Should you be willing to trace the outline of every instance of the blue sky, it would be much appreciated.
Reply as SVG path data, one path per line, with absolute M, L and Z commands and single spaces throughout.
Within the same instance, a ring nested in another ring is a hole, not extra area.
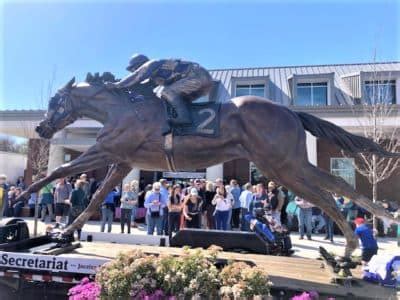
M 64 84 L 73 76 L 82 81 L 87 72 L 110 71 L 120 77 L 126 74 L 125 67 L 131 55 L 138 52 L 146 54 L 152 58 L 179 57 L 196 61 L 208 68 L 291 65 L 366 62 L 372 61 L 375 48 L 380 61 L 399 60 L 399 1 L 276 1 L 180 1 L 176 2 L 156 1 L 137 2 L 105 1 L 65 1 L 54 3 L 45 2 L 9 1 L 2 2 L 0 19 L 2 32 L 0 36 L 1 53 L 0 94 L 0 109 L 21 109 L 38 108 L 43 104 L 42 97 L 46 103 L 47 86 L 53 77 L 54 89 Z

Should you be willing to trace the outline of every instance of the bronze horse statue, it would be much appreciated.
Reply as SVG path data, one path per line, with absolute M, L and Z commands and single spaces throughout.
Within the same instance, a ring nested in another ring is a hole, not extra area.
M 198 169 L 240 158 L 252 161 L 267 178 L 273 179 L 320 208 L 337 223 L 347 240 L 345 253 L 348 257 L 359 244 L 351 228 L 337 208 L 332 193 L 347 197 L 370 212 L 382 218 L 388 218 L 397 223 L 383 208 L 376 205 L 368 198 L 359 194 L 343 180 L 309 163 L 306 150 L 306 130 L 318 138 L 327 139 L 349 153 L 368 152 L 383 156 L 399 157 L 398 153 L 389 153 L 368 139 L 351 134 L 333 124 L 308 114 L 295 112 L 286 107 L 256 96 L 241 96 L 222 104 L 219 111 L 220 123 L 220 135 L 214 138 L 199 136 L 174 136 L 172 152 L 177 169 Z M 100 168 L 111 165 L 105 178 L 86 209 L 73 223 L 65 229 L 65 234 L 71 234 L 77 229 L 82 228 L 85 223 L 99 208 L 104 198 L 134 167 L 149 170 L 170 170 L 165 155 L 165 139 L 162 135 L 162 128 L 167 118 L 164 104 L 153 91 L 153 86 L 142 84 L 136 86 L 135 91 L 142 99 L 132 101 L 132 97 L 129 93 L 105 88 L 104 84 L 92 84 L 86 82 L 75 84 L 74 78 L 53 96 L 49 103 L 46 118 L 37 126 L 37 131 L 42 138 L 50 139 L 54 133 L 64 128 L 81 117 L 85 117 L 96 120 L 104 125 L 97 135 L 96 143 L 76 159 L 62 165 L 54 170 L 46 177 L 32 184 L 22 196 L 26 197 L 56 179 Z

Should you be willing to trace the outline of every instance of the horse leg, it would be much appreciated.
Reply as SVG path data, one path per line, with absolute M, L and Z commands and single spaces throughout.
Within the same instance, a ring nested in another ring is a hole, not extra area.
M 123 179 L 130 171 L 131 167 L 125 164 L 113 164 L 107 174 L 101 185 L 95 193 L 92 198 L 89 204 L 86 208 L 75 220 L 72 224 L 71 224 L 64 230 L 64 234 L 68 235 L 72 235 L 75 230 L 80 230 L 93 214 L 97 211 L 107 195 L 114 187 L 120 183 Z
M 70 162 L 64 164 L 52 171 L 49 175 L 38 181 L 29 186 L 19 197 L 27 199 L 31 193 L 39 191 L 43 187 L 56 179 L 69 176 L 99 168 L 112 163 L 111 159 L 110 159 L 108 154 L 104 154 L 97 145 L 94 145 L 85 152 L 78 157 Z
M 357 204 L 381 219 L 388 219 L 392 222 L 400 224 L 400 219 L 395 218 L 382 207 L 378 206 L 366 197 L 360 194 L 342 178 L 333 175 L 321 169 L 314 167 L 316 166 L 308 165 L 310 180 L 317 182 L 324 189 L 330 192 L 335 193 L 341 196 L 344 196 L 350 199 Z
M 349 258 L 351 255 L 358 246 L 358 238 L 356 237 L 352 228 L 338 208 L 334 199 L 330 193 L 320 188 L 317 182 L 309 180 L 308 174 L 306 169 L 306 171 L 299 181 L 293 185 L 294 192 L 301 196 L 302 196 L 304 192 L 304 198 L 323 210 L 337 225 L 346 239 L 346 244 L 344 256 Z
M 335 201 L 330 193 L 323 190 L 314 182 L 310 182 L 307 178 L 302 178 L 293 184 L 285 183 L 295 194 L 300 196 L 309 201 L 313 204 L 322 209 L 337 225 L 346 239 L 346 244 L 344 256 L 349 258 L 351 255 L 358 246 L 358 240 L 354 233 L 352 228 L 343 215 L 339 210 L 336 205 Z
M 317 181 L 311 180 L 309 178 L 309 168 L 299 168 L 299 172 L 293 172 L 286 168 L 281 172 L 277 172 L 273 170 L 269 170 L 276 176 L 276 180 L 292 191 L 298 196 L 302 197 L 311 203 L 322 209 L 338 226 L 346 239 L 345 256 L 350 257 L 351 255 L 358 246 L 358 239 L 356 238 L 352 229 L 344 217 L 338 209 L 336 203 L 331 194 L 325 191 L 320 188 Z M 267 170 L 267 167 L 261 167 L 260 171 L 263 173 Z

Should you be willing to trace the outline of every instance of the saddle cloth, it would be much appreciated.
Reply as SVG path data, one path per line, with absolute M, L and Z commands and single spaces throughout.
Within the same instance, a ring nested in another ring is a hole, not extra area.
M 220 110 L 221 104 L 213 102 L 207 102 L 203 103 L 190 103 L 190 109 L 192 124 L 183 126 L 173 126 L 172 128 L 174 136 L 184 136 L 188 135 L 210 137 L 215 137 L 219 136 L 220 130 Z M 169 116 L 173 116 L 173 108 L 167 103 L 167 112 Z

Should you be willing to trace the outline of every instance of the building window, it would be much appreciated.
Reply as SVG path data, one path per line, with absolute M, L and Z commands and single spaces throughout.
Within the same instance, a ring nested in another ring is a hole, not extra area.
M 253 95 L 254 96 L 265 97 L 265 84 L 239 84 L 235 86 L 237 87 L 236 88 L 235 94 L 238 98 L 238 96 Z
M 331 172 L 333 175 L 338 176 L 344 179 L 344 180 L 355 188 L 355 176 L 354 159 L 352 158 L 331 158 L 330 162 L 330 166 Z
M 296 97 L 295 101 L 295 105 L 302 106 L 323 106 L 327 105 L 328 101 L 328 86 L 327 82 L 316 82 L 314 83 L 297 83 Z
M 367 104 L 379 104 L 377 103 L 396 104 L 396 80 L 376 80 L 374 81 L 365 81 L 364 85 L 365 95 L 365 99 Z

